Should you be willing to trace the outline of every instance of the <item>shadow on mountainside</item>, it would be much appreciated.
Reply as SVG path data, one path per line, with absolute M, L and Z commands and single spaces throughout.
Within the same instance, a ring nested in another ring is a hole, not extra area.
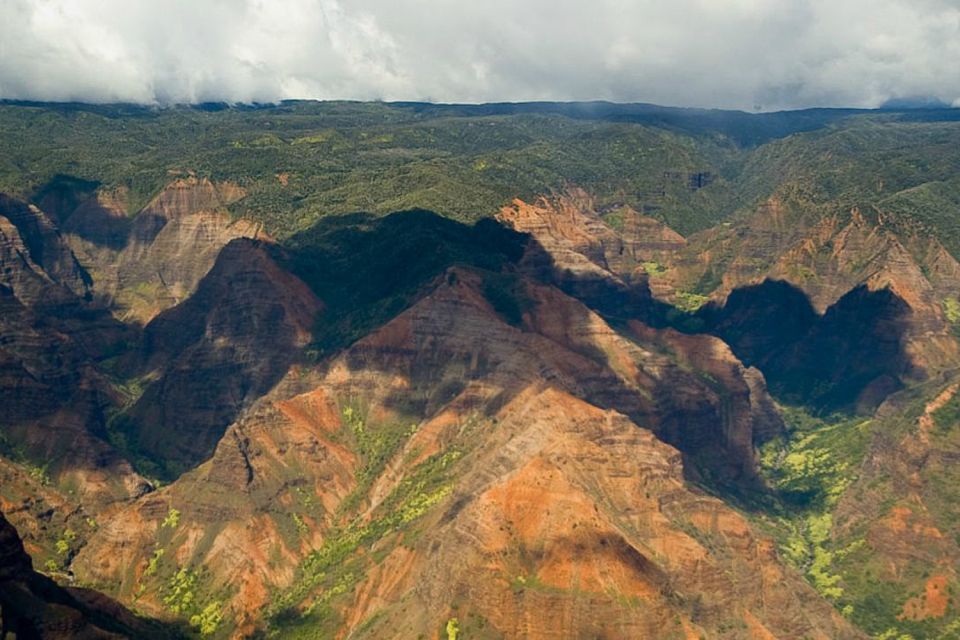
M 62 232 L 74 234 L 91 243 L 118 251 L 122 250 L 128 243 L 134 219 L 105 208 L 96 196 L 101 183 L 63 174 L 58 174 L 36 190 L 31 199 L 39 208 L 53 216 Z
M 437 308 L 418 311 L 413 342 L 391 341 L 390 336 L 352 346 L 345 360 L 354 371 L 375 370 L 409 379 L 411 388 L 388 399 L 393 409 L 408 416 L 427 417 L 460 394 L 469 383 L 498 375 L 503 390 L 497 397 L 474 408 L 490 416 L 530 384 L 559 384 L 597 407 L 619 411 L 681 449 L 690 463 L 687 471 L 723 483 L 751 482 L 754 476 L 749 430 L 745 443 L 730 435 L 731 425 L 751 419 L 748 388 L 742 381 L 735 390 L 676 363 L 662 344 L 655 347 L 663 353 L 651 354 L 624 330 L 615 334 L 621 342 L 614 357 L 635 363 L 641 370 L 636 381 L 618 373 L 607 350 L 589 333 L 597 323 L 592 310 L 624 328 L 628 320 L 649 316 L 652 299 L 646 290 L 624 288 L 623 284 L 595 278 L 586 283 L 553 268 L 551 257 L 531 236 L 513 231 L 488 218 L 471 227 L 426 211 L 405 211 L 381 218 L 363 214 L 325 220 L 291 239 L 279 260 L 309 285 L 325 305 L 316 322 L 314 355 L 322 358 L 352 344 L 392 320 L 434 289 L 445 288 L 433 302 Z M 493 307 L 496 317 L 478 310 L 468 298 L 478 294 Z M 464 286 L 453 267 L 459 267 L 478 282 Z M 542 285 L 553 285 L 574 299 L 551 293 Z M 658 371 L 654 375 L 641 372 L 647 365 Z M 529 255 L 536 258 L 531 272 Z
M 425 210 L 410 210 L 381 217 L 365 213 L 325 218 L 285 243 L 285 250 L 279 259 L 283 265 L 309 285 L 324 304 L 325 310 L 318 319 L 313 346 L 319 356 L 328 354 L 359 339 L 409 306 L 416 298 L 422 286 L 455 264 L 497 272 L 521 258 L 530 239 L 528 235 L 512 232 L 489 218 L 470 226 Z
M 762 283 L 733 290 L 724 305 L 708 304 L 696 314 L 704 330 L 725 340 L 745 364 L 755 366 L 763 372 L 773 393 L 785 403 L 809 405 L 823 414 L 838 411 L 870 413 L 891 393 L 903 387 L 906 379 L 916 373 L 905 348 L 910 309 L 906 302 L 889 289 L 871 291 L 864 285 L 856 287 L 830 306 L 823 315 L 818 314 L 803 291 L 784 281 L 767 280 Z
M 563 384 L 581 398 L 602 408 L 617 410 L 683 451 L 689 472 L 721 485 L 754 478 L 748 441 L 737 443 L 730 426 L 752 418 L 747 386 L 734 388 L 682 363 L 655 337 L 639 341 L 627 326 L 635 318 L 654 326 L 699 327 L 727 341 L 741 360 L 764 371 L 774 392 L 785 401 L 814 405 L 823 412 L 875 405 L 900 385 L 909 365 L 902 345 L 906 304 L 889 291 L 854 290 L 819 317 L 802 291 L 778 281 L 735 291 L 723 307 L 710 306 L 691 316 L 653 299 L 640 285 L 626 292 L 621 285 L 593 278 L 588 283 L 556 270 L 536 240 L 487 218 L 469 226 L 421 209 L 381 216 L 361 213 L 324 219 L 280 246 L 248 240 L 231 241 L 191 298 L 157 317 L 144 331 L 144 370 L 163 370 L 160 378 L 148 384 L 138 402 L 112 424 L 142 455 L 160 465 L 154 472 L 169 479 L 205 460 L 237 415 L 281 380 L 294 362 L 330 363 L 330 357 L 353 345 L 345 360 L 354 371 L 365 368 L 406 377 L 411 390 L 388 399 L 399 414 L 425 418 L 459 395 L 471 380 L 480 380 L 502 368 L 512 372 L 500 398 L 477 409 L 490 414 L 531 383 Z M 354 345 L 440 287 L 455 287 L 456 267 L 474 275 L 473 293 L 487 300 L 496 314 L 468 318 L 454 299 L 440 315 L 451 326 L 412 344 Z M 304 348 L 290 300 L 311 298 L 309 292 L 281 279 L 293 274 L 313 292 L 312 342 Z M 582 327 L 591 327 L 591 309 L 607 320 L 630 345 L 614 355 Z M 547 283 L 582 302 L 534 299 Z M 622 377 L 610 357 L 636 362 L 640 368 L 635 381 Z M 541 368 L 517 374 L 508 360 L 521 352 Z M 538 255 L 536 269 L 521 268 L 521 258 Z M 462 345 L 449 350 L 443 340 L 461 340 Z M 642 370 L 650 365 L 660 372 L 650 377 Z M 709 348 L 693 340 L 685 349 Z

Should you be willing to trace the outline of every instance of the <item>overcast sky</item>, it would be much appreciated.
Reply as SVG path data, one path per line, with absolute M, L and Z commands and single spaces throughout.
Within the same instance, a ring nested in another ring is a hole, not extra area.
M 876 106 L 894 97 L 935 96 L 960 107 L 960 0 L 324 0 L 0 0 L 0 98 L 167 103 L 210 101 L 269 102 L 287 98 L 415 100 L 454 102 L 599 99 L 764 110 L 813 106 Z

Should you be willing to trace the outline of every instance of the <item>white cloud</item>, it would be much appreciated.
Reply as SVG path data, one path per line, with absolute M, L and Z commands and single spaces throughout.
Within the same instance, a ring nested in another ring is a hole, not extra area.
M 272 101 L 286 98 L 420 100 L 455 102 L 602 99 L 696 106 L 783 108 L 826 105 L 875 106 L 892 97 L 939 96 L 948 100 L 960 94 L 960 2 L 953 0 L 695 0 L 488 0 L 479 3 L 456 0 L 51 0 L 0 0 L 0 98 L 147 102 Z

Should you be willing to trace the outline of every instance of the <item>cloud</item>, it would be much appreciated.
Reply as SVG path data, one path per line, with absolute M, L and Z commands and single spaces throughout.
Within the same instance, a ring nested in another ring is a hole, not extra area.
M 875 106 L 898 96 L 936 96 L 949 103 L 960 100 L 960 0 L 614 0 L 348 0 L 166 0 L 159 2 L 128 0 L 4 0 L 0 5 L 0 98 L 168 103 L 208 101 L 267 102 L 290 98 L 414 100 L 457 102 L 600 99 L 748 109 L 817 106 Z

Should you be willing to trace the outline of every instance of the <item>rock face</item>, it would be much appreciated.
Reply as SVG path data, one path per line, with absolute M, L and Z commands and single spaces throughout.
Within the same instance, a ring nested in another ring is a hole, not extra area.
M 55 479 L 74 482 L 82 501 L 103 504 L 138 492 L 143 484 L 130 467 L 104 440 L 105 408 L 112 403 L 113 389 L 95 365 L 125 344 L 136 333 L 113 319 L 108 310 L 89 304 L 88 278 L 48 218 L 38 208 L 0 197 L 0 293 L 0 399 L 5 407 L 1 443 L 7 456 L 11 450 L 43 464 Z
M 628 632 L 635 637 L 656 637 L 656 628 L 679 617 L 678 634 L 733 624 L 826 637 L 857 636 L 778 562 L 772 548 L 721 503 L 684 489 L 682 455 L 622 414 L 636 415 L 658 433 L 682 441 L 692 462 L 712 455 L 723 463 L 702 467 L 718 476 L 748 483 L 753 476 L 752 438 L 781 428 L 760 380 L 746 370 L 718 339 L 658 331 L 637 323 L 632 341 L 617 334 L 598 315 L 554 288 L 521 280 L 525 311 L 518 326 L 510 323 L 489 300 L 488 273 L 456 268 L 441 275 L 415 305 L 322 367 L 296 367 L 228 429 L 209 461 L 105 521 L 72 565 L 81 579 L 101 586 L 121 585 L 118 592 L 161 616 L 168 581 L 181 570 L 196 572 L 204 593 L 228 593 L 221 603 L 247 632 L 264 622 L 253 613 L 267 605 L 269 625 L 310 624 L 331 634 L 356 633 L 370 637 L 417 637 L 460 615 L 482 621 L 506 637 L 560 637 Z M 694 604 L 704 562 L 712 566 L 716 600 Z M 677 593 L 680 549 L 691 550 L 686 597 Z M 776 596 L 778 607 L 730 603 Z M 769 578 L 730 582 L 730 571 Z M 336 566 L 321 567 L 330 553 L 342 554 Z M 304 614 L 301 607 L 312 602 L 320 615 Z M 682 532 L 702 527 L 703 541 Z M 734 568 L 729 556 L 753 558 Z M 370 554 L 382 559 L 379 569 L 370 565 Z M 625 600 L 608 595 L 622 587 Z M 384 624 L 363 625 L 372 616 Z
M 557 283 L 561 288 L 607 314 L 634 316 L 648 311 L 652 282 L 650 272 L 656 272 L 662 260 L 685 246 L 685 239 L 665 225 L 626 207 L 617 212 L 622 228 L 618 231 L 607 224 L 596 211 L 592 198 L 582 190 L 573 189 L 565 194 L 551 198 L 543 197 L 531 205 L 518 199 L 498 213 L 497 219 L 514 230 L 529 234 L 537 241 L 530 247 L 524 261 L 527 272 L 540 279 Z
M 755 287 L 767 279 L 786 282 L 804 294 L 814 312 L 835 318 L 845 314 L 842 309 L 856 304 L 856 300 L 869 298 L 875 304 L 887 305 L 887 327 L 881 343 L 899 342 L 903 357 L 897 372 L 890 372 L 898 381 L 887 389 L 895 389 L 901 384 L 955 366 L 960 351 L 943 308 L 950 299 L 956 299 L 958 282 L 949 275 L 957 273 L 957 262 L 934 240 L 922 241 L 913 236 L 902 237 L 886 226 L 882 216 L 869 218 L 854 207 L 847 215 L 825 214 L 810 205 L 774 197 L 759 207 L 752 217 L 737 226 L 706 231 L 693 239 L 674 265 L 686 287 L 695 288 L 694 282 L 706 279 L 718 283 L 717 289 L 703 291 L 722 303 L 738 288 Z M 751 330 L 745 326 L 739 333 L 748 334 Z
M 261 238 L 260 226 L 241 220 L 233 221 L 225 207 L 245 196 L 241 188 L 230 183 L 217 184 L 191 176 L 173 181 L 139 212 L 128 212 L 125 192 L 96 192 L 78 201 L 51 192 L 44 201 L 55 211 L 64 234 L 80 261 L 89 269 L 94 294 L 106 300 L 120 319 L 145 324 L 162 311 L 186 299 L 213 265 L 219 252 L 230 240 L 240 237 Z
M 574 272 L 589 271 L 591 265 L 616 274 L 627 280 L 648 274 L 643 263 L 655 262 L 682 249 L 687 243 L 684 238 L 661 222 L 640 214 L 626 206 L 605 219 L 597 212 L 596 203 L 590 195 L 581 189 L 571 189 L 564 193 L 553 197 L 542 197 L 531 205 L 519 199 L 500 211 L 496 218 L 515 230 L 531 234 L 551 257 L 558 270 L 569 269 Z M 611 227 L 613 219 L 618 228 Z
M 52 580 L 33 571 L 32 563 L 15 530 L 0 513 L 0 636 L 7 637 L 9 633 L 18 638 L 57 639 L 80 638 L 173 638 L 179 635 L 173 630 L 138 618 L 115 601 L 89 590 L 61 588 Z
M 193 467 L 210 455 L 226 428 L 243 408 L 267 392 L 285 373 L 310 338 L 314 317 L 321 305 L 302 282 L 279 267 L 271 256 L 272 246 L 259 241 L 240 239 L 231 242 L 220 254 L 215 265 L 198 286 L 195 294 L 186 302 L 159 315 L 144 329 L 143 348 L 144 373 L 147 379 L 155 378 L 125 415 L 122 427 L 134 448 L 153 459 L 165 461 L 169 474 Z

